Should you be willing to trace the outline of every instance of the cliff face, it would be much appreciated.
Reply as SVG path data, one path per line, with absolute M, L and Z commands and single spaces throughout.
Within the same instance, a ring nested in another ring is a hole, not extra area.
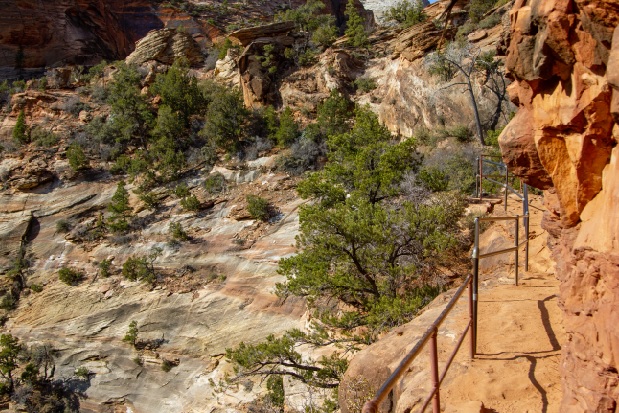
M 519 107 L 518 113 L 499 138 L 505 161 L 529 183 L 546 190 L 546 203 L 549 210 L 545 217 L 545 227 L 554 238 L 553 249 L 559 267 L 557 272 L 561 282 L 560 300 L 563 310 L 567 339 L 563 347 L 562 376 L 564 394 L 561 412 L 615 412 L 619 398 L 619 333 L 616 328 L 619 317 L 619 216 L 616 211 L 619 204 L 619 173 L 617 141 L 619 137 L 619 77 L 616 72 L 619 62 L 619 7 L 616 2 L 570 0 L 536 1 L 518 0 L 511 13 L 511 39 L 506 65 L 515 81 L 511 87 L 511 98 Z
M 163 24 L 148 0 L 101 0 L 89 1 L 83 0 L 31 1 L 0 0 L 0 8 L 4 11 L 0 16 L 0 69 L 8 75 L 14 70 L 49 66 L 57 62 L 85 64 L 96 62 L 102 58 L 111 59 L 123 58 L 133 50 L 135 42 L 152 29 L 162 28 Z

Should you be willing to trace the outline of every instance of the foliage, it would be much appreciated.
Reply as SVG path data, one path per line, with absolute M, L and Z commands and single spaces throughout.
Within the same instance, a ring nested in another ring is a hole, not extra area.
M 226 189 L 226 180 L 223 174 L 219 173 L 220 172 L 215 172 L 208 176 L 204 183 L 205 189 L 209 194 L 218 194 L 224 192 Z
M 172 66 L 163 74 L 158 74 L 151 88 L 151 93 L 160 96 L 163 104 L 170 108 L 171 112 L 180 117 L 183 126 L 188 128 L 190 117 L 200 113 L 204 110 L 206 103 L 197 83 L 197 79 L 189 74 L 189 70 L 186 61 L 180 60 L 176 60 Z
M 42 127 L 38 126 L 32 126 L 30 133 L 30 139 L 36 146 L 41 147 L 49 148 L 53 147 L 57 145 L 59 141 L 59 137 L 53 132 L 47 130 Z
M 109 277 L 111 274 L 111 261 L 107 259 L 103 259 L 103 260 L 99 262 L 98 266 L 100 275 L 105 278 Z
M 385 20 L 394 22 L 403 27 L 409 27 L 427 20 L 427 15 L 423 12 L 424 6 L 423 1 L 417 0 L 401 0 L 396 5 L 389 8 L 385 14 Z
M 185 241 L 189 239 L 188 235 L 184 229 L 181 223 L 177 222 L 170 222 L 169 227 L 169 233 L 173 240 L 178 241 Z
M 437 192 L 446 191 L 448 188 L 449 180 L 447 174 L 442 170 L 436 167 L 427 167 L 420 170 L 417 177 L 421 183 L 423 187 L 427 189 L 432 192 Z
M 0 374 L 4 379 L 8 381 L 8 387 L 7 391 L 9 394 L 13 391 L 14 385 L 13 371 L 18 368 L 18 357 L 22 349 L 18 339 L 10 334 L 2 334 L 0 337 Z
M 169 372 L 175 365 L 170 361 L 166 359 L 164 359 L 162 360 L 161 369 L 165 372 Z
M 376 89 L 377 85 L 375 80 L 370 78 L 358 78 L 354 80 L 355 89 L 362 93 L 367 93 L 375 89 Z
M 84 367 L 85 366 L 80 366 L 75 370 L 74 375 L 79 378 L 84 379 L 88 379 L 89 375 L 91 374 L 88 368 Z
M 262 55 L 257 58 L 261 61 L 262 67 L 266 69 L 268 74 L 273 76 L 277 71 L 277 57 L 275 45 L 271 44 L 267 44 L 262 47 Z
M 281 21 L 293 21 L 296 25 L 298 32 L 304 41 L 300 42 L 298 46 L 286 49 L 285 56 L 293 59 L 298 65 L 302 66 L 309 63 L 313 60 L 313 56 L 321 49 L 329 47 L 335 40 L 337 36 L 337 30 L 334 17 L 329 14 L 323 13 L 325 7 L 324 3 L 318 0 L 309 0 L 304 4 L 295 9 L 288 9 L 276 15 L 276 20 Z
M 201 206 L 200 202 L 194 194 L 189 194 L 188 196 L 184 197 L 180 200 L 180 204 L 183 209 L 187 211 L 195 211 L 193 212 L 200 210 Z
M 107 103 L 111 106 L 112 116 L 108 117 L 107 131 L 109 135 L 106 140 L 111 140 L 123 145 L 133 142 L 146 146 L 146 140 L 153 118 L 147 99 L 141 92 L 141 77 L 136 68 L 121 62 L 113 76 L 113 81 L 108 86 Z
M 200 133 L 203 137 L 230 152 L 234 152 L 240 148 L 240 143 L 244 137 L 244 131 L 247 121 L 249 113 L 245 107 L 239 90 L 228 91 L 222 88 L 218 88 L 212 96 L 212 100 L 209 104 L 204 126 Z
M 30 287 L 31 291 L 35 293 L 38 293 L 43 291 L 43 286 L 39 284 L 31 284 Z
M 128 343 L 135 347 L 138 338 L 139 330 L 137 322 L 135 320 L 131 321 L 125 334 L 122 340 L 123 341 Z
M 129 229 L 129 223 L 126 218 L 131 217 L 132 209 L 129 205 L 129 194 L 125 187 L 125 181 L 120 181 L 117 185 L 117 189 L 112 197 L 111 202 L 107 208 L 110 213 L 110 216 L 107 221 L 108 226 L 113 232 L 120 233 L 126 233 Z
M 16 123 L 12 131 L 13 140 L 20 144 L 27 144 L 30 139 L 28 132 L 28 128 L 25 119 L 25 114 L 23 108 L 19 113 L 17 118 Z
M 154 267 L 154 262 L 161 253 L 163 251 L 156 246 L 148 256 L 133 256 L 127 259 L 123 265 L 122 270 L 122 275 L 127 279 L 131 281 L 144 281 L 151 284 L 155 283 L 157 276 Z
M 79 272 L 79 271 L 72 268 L 66 267 L 62 267 L 58 272 L 58 279 L 68 285 L 73 286 L 77 285 L 84 277 L 83 273 Z
M 484 15 L 494 7 L 496 0 L 471 0 L 469 4 L 469 19 L 474 23 L 479 23 L 482 19 Z
M 279 125 L 276 130 L 274 134 L 275 139 L 279 146 L 285 147 L 290 145 L 299 135 L 299 125 L 295 122 L 292 110 L 288 107 L 286 107 L 280 116 L 279 121 Z
M 218 59 L 220 60 L 224 59 L 227 55 L 228 54 L 228 50 L 233 49 L 238 49 L 238 46 L 234 45 L 231 40 L 227 37 L 226 37 L 224 41 L 216 46 L 218 53 Z
M 269 201 L 265 199 L 254 195 L 249 195 L 246 197 L 247 205 L 247 209 L 249 213 L 252 218 L 257 219 L 264 221 L 268 221 L 270 217 L 270 206 Z
M 61 233 L 66 233 L 70 231 L 71 227 L 68 221 L 64 219 L 60 219 L 55 223 L 56 232 Z
M 69 165 L 74 171 L 78 171 L 87 168 L 89 164 L 88 160 L 81 146 L 73 142 L 67 149 L 66 154 L 69 164 Z
M 365 23 L 363 18 L 359 14 L 355 7 L 353 0 L 348 0 L 345 12 L 347 19 L 347 26 L 345 34 L 348 38 L 348 42 L 352 47 L 359 48 L 367 48 L 369 45 L 368 36 L 365 30 Z
M 291 330 L 278 338 L 270 334 L 263 342 L 253 345 L 242 342 L 234 349 L 226 349 L 226 357 L 235 364 L 238 378 L 258 374 L 263 370 L 270 371 L 272 375 L 281 376 L 286 375 L 292 377 L 312 386 L 323 388 L 335 388 L 346 369 L 348 364 L 346 359 L 335 356 L 323 356 L 318 360 L 305 360 L 296 349 L 299 345 L 307 343 L 311 338 L 306 334 L 298 330 Z
M 267 388 L 268 392 L 267 396 L 268 400 L 272 405 L 277 407 L 282 412 L 284 408 L 285 398 L 285 391 L 284 389 L 283 376 L 270 376 L 267 380 Z
M 354 112 L 352 102 L 338 92 L 335 88 L 330 92 L 330 96 L 317 106 L 317 123 L 322 134 L 328 136 L 344 133 L 350 129 L 350 122 Z
M 340 352 L 315 360 L 301 357 L 297 349 L 300 345 L 320 346 L 331 345 L 354 351 L 359 344 L 370 344 L 381 331 L 408 321 L 441 290 L 441 283 L 436 281 L 437 270 L 452 260 L 460 232 L 458 221 L 464 209 L 463 198 L 452 193 L 439 193 L 411 201 L 402 190 L 402 180 L 419 169 L 422 160 L 413 140 L 398 143 L 368 108 L 357 108 L 351 128 L 336 122 L 344 132 L 327 136 L 328 161 L 323 170 L 311 173 L 298 186 L 299 195 L 313 201 L 302 206 L 299 211 L 300 233 L 297 239 L 298 254 L 280 261 L 279 273 L 287 280 L 276 286 L 276 293 L 283 298 L 293 295 L 306 298 L 314 313 L 314 323 L 309 333 L 292 330 L 277 338 L 272 335 L 259 344 L 242 344 L 226 351 L 226 356 L 237 365 L 237 377 L 252 375 L 275 376 L 286 375 L 315 387 L 336 388 L 347 363 Z

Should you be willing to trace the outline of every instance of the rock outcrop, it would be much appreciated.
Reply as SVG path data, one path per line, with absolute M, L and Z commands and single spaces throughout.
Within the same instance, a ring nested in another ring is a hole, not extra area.
M 589 1 L 521 1 L 516 2 L 511 13 L 511 40 L 506 66 L 515 81 L 510 90 L 513 101 L 519 106 L 518 114 L 501 135 L 500 142 L 505 161 L 526 181 L 547 191 L 547 204 L 550 208 L 545 221 L 547 229 L 557 238 L 552 242 L 559 267 L 558 271 L 561 281 L 561 296 L 567 340 L 563 347 L 562 375 L 564 394 L 561 412 L 616 412 L 619 396 L 619 334 L 616 329 L 619 307 L 619 225 L 617 180 L 619 176 L 617 142 L 619 138 L 619 128 L 617 124 L 619 93 L 616 68 L 619 57 L 619 5 L 615 2 Z
M 186 59 L 191 66 L 197 66 L 204 63 L 204 57 L 201 52 L 200 47 L 191 35 L 181 30 L 169 29 L 162 29 L 149 32 L 146 36 L 137 42 L 135 49 L 126 59 L 127 63 L 132 64 L 141 65 L 149 61 L 154 61 L 165 64 L 170 65 L 177 59 L 181 58 Z

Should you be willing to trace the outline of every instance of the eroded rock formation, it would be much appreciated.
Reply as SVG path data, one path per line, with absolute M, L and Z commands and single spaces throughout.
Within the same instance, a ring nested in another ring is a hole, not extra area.
M 126 59 L 127 63 L 140 65 L 152 60 L 169 65 L 173 64 L 176 59 L 183 58 L 187 60 L 190 65 L 195 66 L 202 64 L 204 61 L 204 57 L 201 52 L 198 44 L 191 35 L 182 31 L 171 29 L 163 29 L 149 32 L 148 35 L 143 38 L 136 43 L 136 48 Z
M 505 161 L 526 181 L 547 191 L 546 229 L 554 236 L 554 251 L 559 267 L 557 272 L 561 280 L 561 296 L 567 340 L 563 347 L 562 377 L 564 394 L 561 412 L 615 412 L 619 398 L 619 334 L 616 327 L 619 317 L 619 225 L 617 180 L 619 176 L 617 143 L 619 132 L 617 124 L 619 94 L 617 74 L 619 55 L 619 6 L 618 2 L 586 1 L 526 1 L 518 0 L 511 13 L 511 42 L 506 64 L 515 81 L 511 87 L 512 100 L 519 106 L 519 112 L 499 138 Z

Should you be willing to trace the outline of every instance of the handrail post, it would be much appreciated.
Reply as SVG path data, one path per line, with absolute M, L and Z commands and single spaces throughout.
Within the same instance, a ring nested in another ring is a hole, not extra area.
M 469 353 L 471 361 L 475 356 L 474 340 L 473 321 L 473 282 L 472 277 L 469 282 L 468 290 L 469 294 L 469 331 L 470 351 Z
M 525 271 L 529 272 L 529 213 L 528 192 L 528 188 L 527 184 L 523 184 L 523 192 L 524 214 L 525 215 L 524 222 L 524 227 L 526 240 L 525 249 Z
M 515 285 L 518 286 L 518 266 L 519 262 L 518 258 L 519 242 L 519 215 L 516 215 L 515 220 L 515 248 L 516 246 L 515 253 Z
M 475 171 L 475 197 L 476 195 L 479 199 L 479 155 L 475 160 L 477 171 Z
M 507 212 L 508 195 L 509 177 L 509 172 L 506 164 L 505 166 L 505 185 L 504 189 L 505 193 L 505 200 L 504 211 Z
M 483 192 L 483 153 L 479 158 L 479 166 L 478 164 L 479 170 L 480 183 L 479 190 L 479 197 L 480 203 L 482 202 Z
M 478 285 L 479 263 L 479 218 L 475 218 L 475 239 L 472 260 L 473 258 L 473 275 L 471 283 L 472 283 L 472 302 L 473 306 L 472 313 L 472 347 L 473 355 L 476 355 L 477 333 L 477 325 L 478 303 Z
M 434 395 L 432 401 L 432 407 L 433 413 L 440 413 L 440 401 L 439 382 L 438 359 L 437 336 L 437 328 L 435 327 L 432 333 L 430 343 L 430 355 L 432 386 L 434 390 Z

